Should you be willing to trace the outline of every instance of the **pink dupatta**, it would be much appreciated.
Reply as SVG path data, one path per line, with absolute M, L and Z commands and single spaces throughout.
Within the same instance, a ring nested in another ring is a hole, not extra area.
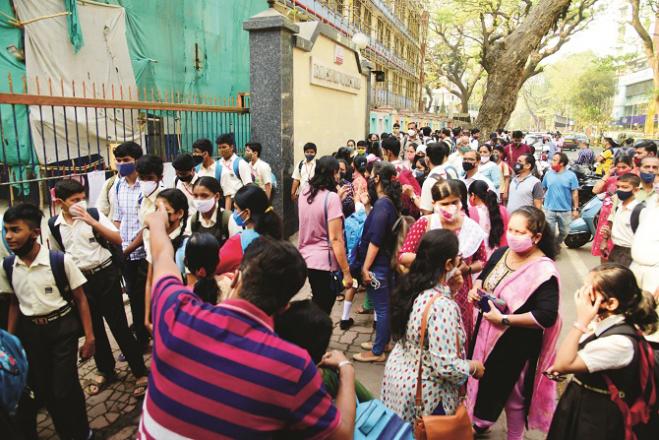
M 553 364 L 555 356 L 555 347 L 561 328 L 561 320 L 559 315 L 556 321 L 552 327 L 544 329 L 541 349 L 536 368 L 533 393 L 528 416 L 528 425 L 530 429 L 537 429 L 543 432 L 548 432 L 557 403 L 556 384 L 541 373 Z M 493 296 L 503 299 L 507 304 L 510 311 L 518 310 L 537 288 L 552 277 L 559 279 L 559 274 L 553 261 L 545 256 L 522 267 L 503 279 L 494 291 Z M 474 350 L 473 359 L 485 362 L 506 328 L 497 327 L 483 318 Z M 467 389 L 467 400 L 469 413 L 473 416 L 473 412 L 478 390 L 478 381 L 469 377 Z

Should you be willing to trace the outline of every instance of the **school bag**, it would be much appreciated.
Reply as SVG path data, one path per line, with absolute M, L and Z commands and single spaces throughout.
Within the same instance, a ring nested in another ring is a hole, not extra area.
M 646 206 L 645 202 L 641 202 L 634 207 L 630 216 L 630 225 L 633 232 L 635 234 L 637 230 L 639 225 L 641 212 Z
M 242 180 L 239 167 L 240 163 L 244 159 L 237 157 L 234 161 L 233 159 L 232 167 L 234 175 L 239 179 Z M 215 179 L 219 182 L 221 182 L 222 169 L 222 165 L 219 159 L 215 163 Z M 198 172 L 201 170 L 201 164 L 195 166 L 195 171 Z
M 26 385 L 28 369 L 28 364 L 26 354 L 19 339 L 4 330 L 0 329 L 0 408 L 11 415 L 14 414 L 20 398 Z
M 64 262 L 65 253 L 57 250 L 49 250 L 49 256 L 50 264 L 54 279 L 57 287 L 65 301 L 70 302 L 73 300 L 73 293 L 69 285 L 68 278 L 66 274 Z M 3 259 L 2 265 L 9 283 L 13 289 L 13 271 L 16 255 L 9 255 Z
M 1 227 L 1 232 L 2 244 L 7 251 L 8 254 L 12 254 L 13 253 L 10 248 L 6 240 L 6 230 L 4 224 L 4 222 L 2 222 Z
M 390 440 L 413 440 L 414 438 L 411 425 L 400 418 L 396 413 L 389 409 L 379 400 L 370 400 L 370 401 L 358 404 L 356 409 L 354 435 L 355 440 L 377 439 Z
M 625 422 L 625 440 L 637 439 L 641 440 L 655 438 L 659 428 L 659 404 L 658 400 L 659 374 L 659 347 L 651 343 L 636 329 L 630 325 L 618 325 L 605 331 L 599 336 L 623 335 L 636 341 L 638 345 L 640 389 L 641 393 L 630 407 L 624 399 L 624 391 L 619 390 L 613 382 L 607 375 L 603 374 L 611 400 L 619 409 Z
M 125 261 L 122 246 L 110 242 L 103 237 L 95 230 L 92 231 L 95 239 L 99 245 L 108 250 L 111 254 L 112 262 L 119 270 L 123 270 Z M 59 225 L 55 225 L 58 216 L 53 216 L 48 221 L 48 226 L 51 233 L 62 251 L 65 252 L 65 248 L 62 239 Z M 94 220 L 99 221 L 100 216 L 97 208 L 88 208 L 87 211 Z
M 344 223 L 347 254 L 349 266 L 352 267 L 356 262 L 359 244 L 360 243 L 364 225 L 367 215 L 365 210 L 355 212 L 346 219 Z

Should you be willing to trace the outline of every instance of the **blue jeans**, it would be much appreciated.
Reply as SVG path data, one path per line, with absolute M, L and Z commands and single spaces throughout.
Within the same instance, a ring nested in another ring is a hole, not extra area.
M 568 234 L 569 230 L 569 226 L 573 219 L 570 211 L 557 211 L 545 210 L 546 220 L 548 224 L 551 231 L 555 234 L 558 227 L 558 235 L 556 239 L 556 245 L 558 248 L 563 241 L 564 241 Z
M 383 353 L 386 345 L 389 341 L 390 337 L 389 307 L 390 299 L 390 289 L 393 285 L 391 278 L 392 276 L 390 268 L 386 267 L 380 268 L 374 267 L 370 269 L 381 284 L 379 289 L 375 289 L 369 286 L 367 288 L 367 294 L 375 310 L 377 319 L 376 326 L 376 335 L 372 350 L 373 354 L 379 355 Z

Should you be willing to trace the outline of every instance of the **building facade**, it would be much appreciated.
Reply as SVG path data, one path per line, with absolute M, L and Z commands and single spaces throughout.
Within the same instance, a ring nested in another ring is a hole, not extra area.
M 350 38 L 360 32 L 369 37 L 369 43 L 361 54 L 372 63 L 374 72 L 379 72 L 371 78 L 371 105 L 372 109 L 390 108 L 396 110 L 418 111 L 421 106 L 421 93 L 423 81 L 423 64 L 428 22 L 428 8 L 426 0 L 277 0 L 276 7 L 285 15 L 295 21 L 322 21 Z
M 617 91 L 614 101 L 613 115 L 614 125 L 618 126 L 624 129 L 639 130 L 643 130 L 646 120 L 648 104 L 654 90 L 652 69 L 648 67 L 643 67 L 624 74 L 619 77 Z

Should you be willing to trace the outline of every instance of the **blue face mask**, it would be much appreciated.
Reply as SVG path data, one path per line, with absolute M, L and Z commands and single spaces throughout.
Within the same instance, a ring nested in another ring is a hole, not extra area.
M 127 163 L 121 163 L 117 164 L 118 171 L 120 176 L 123 177 L 127 176 L 131 174 L 135 171 L 135 163 L 133 162 L 129 162 Z
M 240 227 L 244 227 L 245 223 L 245 222 L 238 211 L 233 211 L 232 216 L 236 224 Z
M 649 173 L 641 172 L 640 174 L 640 178 L 644 183 L 648 184 L 654 182 L 655 178 L 655 174 L 653 173 Z

